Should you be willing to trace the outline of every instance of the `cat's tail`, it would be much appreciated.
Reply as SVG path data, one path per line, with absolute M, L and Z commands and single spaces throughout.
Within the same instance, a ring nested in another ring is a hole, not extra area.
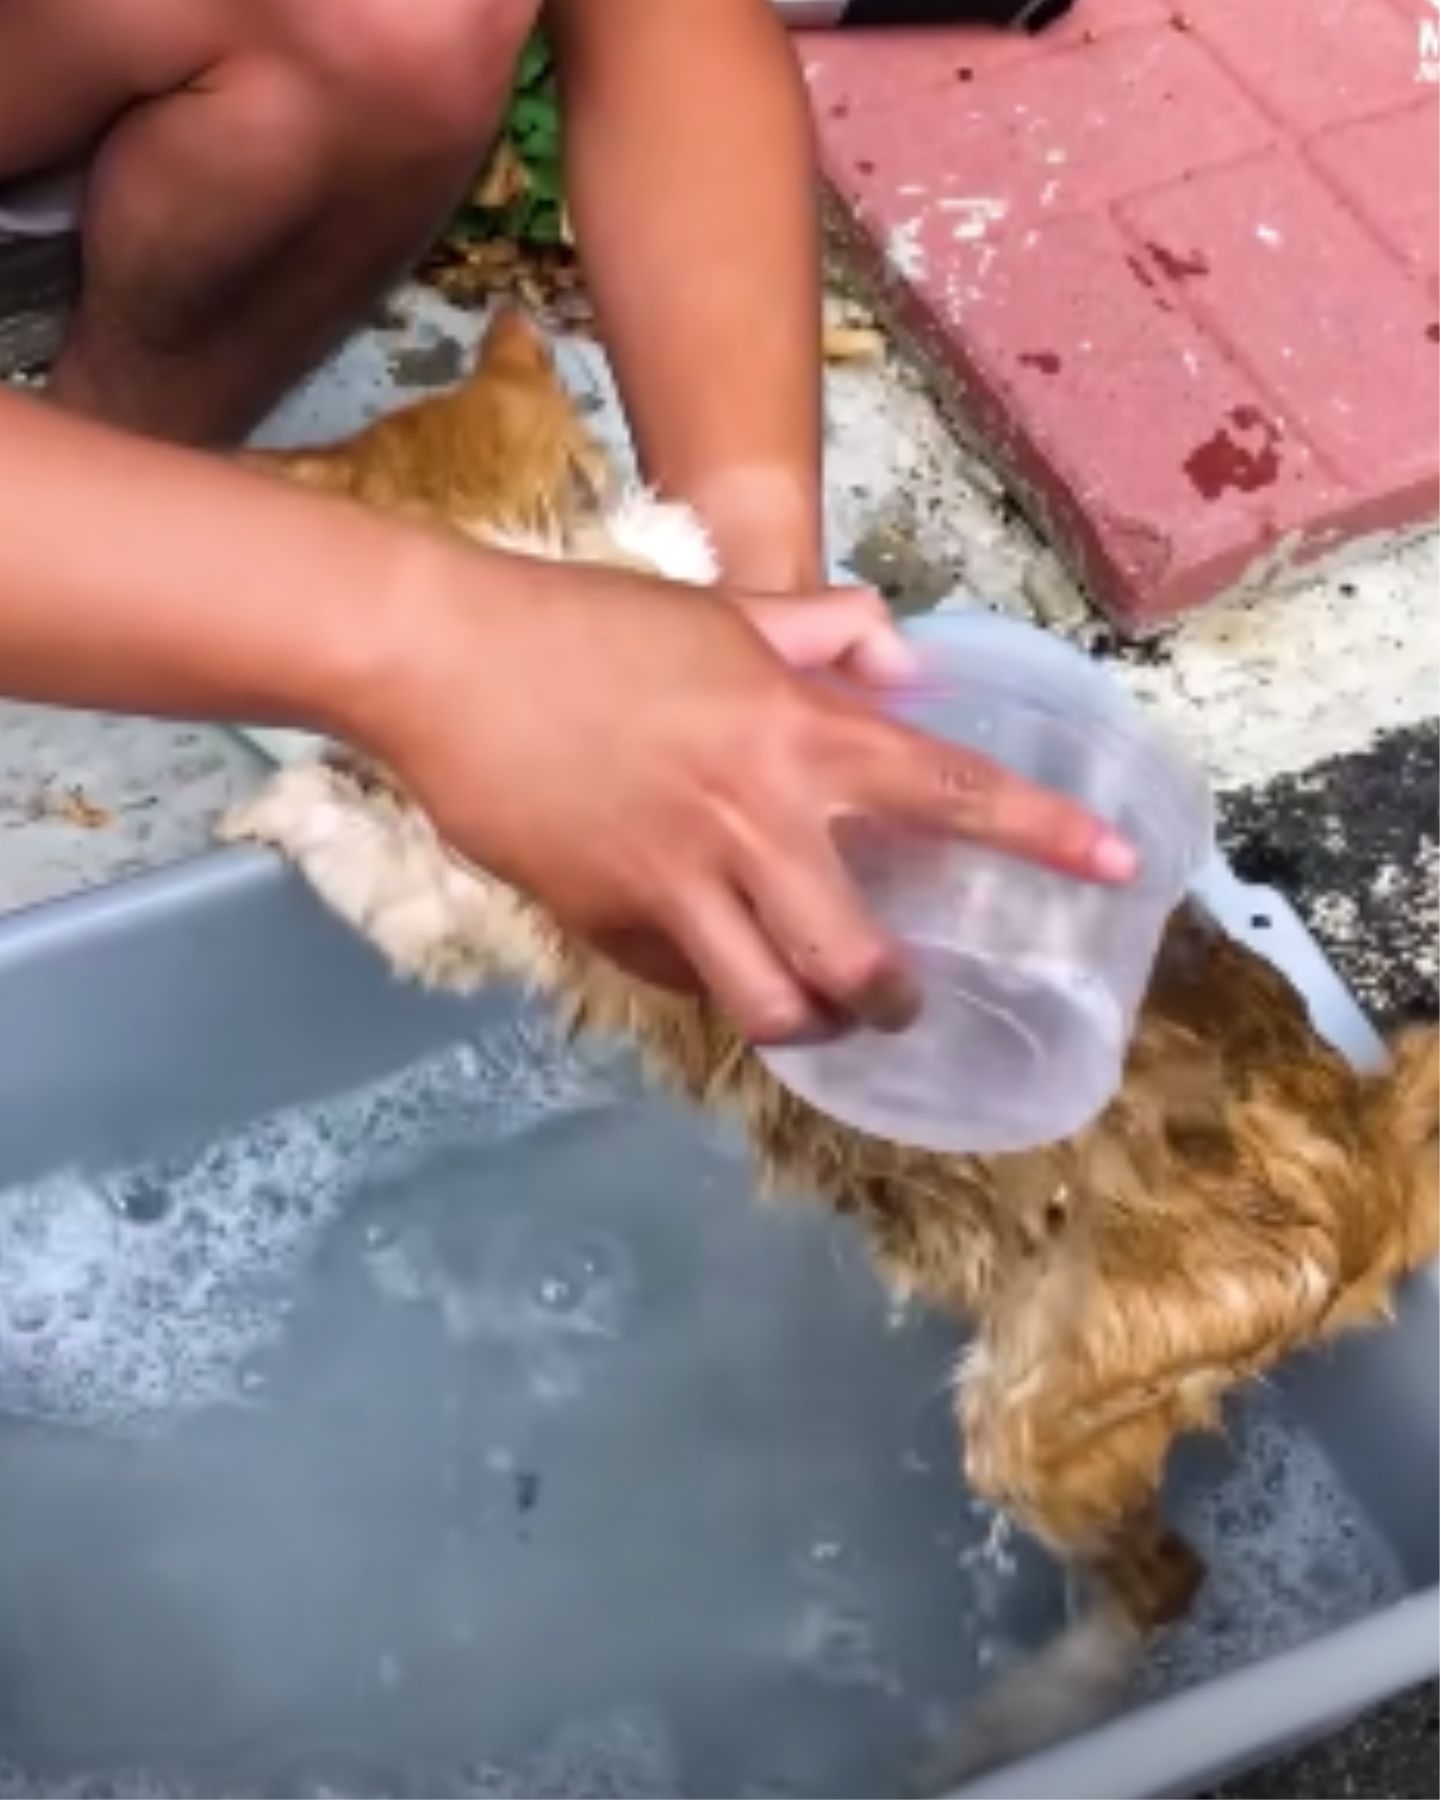
M 1013 1666 L 970 1702 L 956 1726 L 926 1757 L 913 1790 L 918 1800 L 951 1793 L 994 1769 L 1042 1751 L 1104 1721 L 1119 1710 L 1145 1651 L 1145 1634 L 1117 1607 L 1103 1603 L 1082 1613 L 1043 1649 Z
M 1000 1766 L 1036 1754 L 1111 1717 L 1125 1702 L 1148 1647 L 1158 1632 L 1186 1616 L 1204 1576 L 1204 1564 L 1190 1545 L 1155 1513 L 1148 1513 L 1107 1555 L 1085 1571 L 1086 1597 L 1079 1602 L 1075 1618 L 1045 1647 L 1007 1671 L 969 1703 L 955 1728 L 926 1757 L 915 1792 L 924 1798 L 948 1793 Z

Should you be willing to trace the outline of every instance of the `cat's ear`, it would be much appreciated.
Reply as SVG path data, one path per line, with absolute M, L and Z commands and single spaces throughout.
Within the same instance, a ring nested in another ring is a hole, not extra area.
M 555 377 L 554 363 L 546 338 L 537 323 L 520 307 L 503 303 L 494 312 L 486 327 L 480 343 L 475 366 L 475 376 L 480 377 L 489 374 L 512 374 Z

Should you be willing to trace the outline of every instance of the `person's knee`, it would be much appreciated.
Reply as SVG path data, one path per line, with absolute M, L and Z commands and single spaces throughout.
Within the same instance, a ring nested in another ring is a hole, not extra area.
M 321 93 L 379 154 L 419 155 L 480 153 L 493 130 L 506 97 L 516 57 L 539 12 L 538 0 L 329 0 L 289 0 L 298 52 L 318 81 Z

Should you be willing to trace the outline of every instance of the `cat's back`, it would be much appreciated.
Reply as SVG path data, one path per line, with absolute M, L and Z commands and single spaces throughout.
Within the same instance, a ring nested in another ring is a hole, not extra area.
M 1249 1087 L 1259 1080 L 1286 1088 L 1319 1080 L 1325 1087 L 1358 1085 L 1344 1061 L 1313 1028 L 1305 1002 L 1285 975 L 1264 957 L 1226 932 L 1192 900 L 1179 907 L 1167 926 L 1142 1013 L 1141 1038 L 1167 1029 L 1182 1032 L 1210 1050 L 1227 1085 Z

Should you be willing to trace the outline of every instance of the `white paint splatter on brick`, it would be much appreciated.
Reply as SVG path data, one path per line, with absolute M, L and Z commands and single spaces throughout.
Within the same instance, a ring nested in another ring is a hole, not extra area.
M 1003 198 L 982 196 L 947 196 L 938 202 L 940 210 L 961 214 L 952 231 L 952 235 L 956 241 L 966 242 L 983 240 L 993 226 L 1003 220 L 1008 210 L 1008 204 Z
M 896 224 L 888 234 L 885 250 L 885 259 L 892 271 L 903 280 L 912 281 L 922 280 L 926 274 L 927 260 L 919 238 L 924 222 L 922 218 L 916 217 Z
M 1196 749 L 1220 789 L 1241 788 L 1308 769 L 1320 760 L 1368 748 L 1386 731 L 1434 718 L 1440 693 L 1440 636 L 1432 599 L 1440 583 L 1440 540 L 1426 536 L 1401 547 L 1380 543 L 1353 565 L 1300 586 L 1225 603 L 1174 629 L 1156 660 L 1116 661 L 1116 673 Z M 994 472 L 954 441 L 923 389 L 899 367 L 835 370 L 828 383 L 829 518 L 833 545 L 843 555 L 877 513 L 898 507 L 909 516 L 915 544 L 927 561 L 963 570 L 964 595 L 1087 641 L 1096 631 L 1096 619 L 1055 556 L 1028 528 L 997 511 Z
M 1249 787 L 1370 746 L 1385 732 L 1434 718 L 1440 696 L 1440 633 L 1432 599 L 1440 584 L 1440 539 L 1427 535 L 1402 546 L 1380 542 L 1339 571 L 1286 589 L 1226 602 L 1173 629 L 1155 660 L 1116 661 L 1116 673 L 1197 750 L 1221 790 Z M 1027 526 L 997 512 L 994 472 L 955 442 L 920 385 L 898 366 L 835 370 L 828 383 L 831 532 L 835 548 L 844 553 L 878 511 L 904 504 L 918 549 L 929 561 L 962 569 L 965 595 L 1087 642 L 1098 621 L 1054 555 Z M 1283 557 L 1269 578 L 1283 574 Z

